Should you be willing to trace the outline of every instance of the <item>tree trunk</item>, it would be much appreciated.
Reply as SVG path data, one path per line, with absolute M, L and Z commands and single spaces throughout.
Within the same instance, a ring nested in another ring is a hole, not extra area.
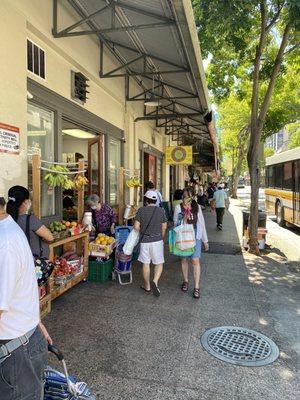
M 239 131 L 238 140 L 239 144 L 238 147 L 237 162 L 234 169 L 233 173 L 232 184 L 232 192 L 231 197 L 235 199 L 237 198 L 237 188 L 245 156 L 249 143 L 249 126 L 245 126 L 247 127 L 242 128 L 240 132 Z
M 257 241 L 258 218 L 258 211 L 259 191 L 260 175 L 258 155 L 258 144 L 253 146 L 249 147 L 248 156 L 248 163 L 250 176 L 251 188 L 251 203 L 250 207 L 249 228 L 249 251 L 253 254 L 259 255 L 258 240 Z M 258 137 L 259 133 L 256 132 L 252 134 Z
M 264 40 L 260 40 L 260 44 L 257 49 L 255 63 L 252 97 L 251 122 L 251 128 L 250 143 L 247 157 L 251 181 L 251 200 L 249 224 L 249 252 L 259 255 L 259 250 L 257 240 L 258 216 L 259 184 L 260 184 L 259 155 L 259 146 L 262 132 L 271 97 L 279 70 L 283 60 L 284 52 L 288 42 L 288 37 L 291 27 L 291 23 L 288 23 L 285 28 L 280 47 L 277 54 L 269 83 L 261 107 L 260 112 L 258 116 L 258 102 L 259 80 L 259 72 L 260 60 L 262 52 Z M 264 23 L 262 23 L 261 39 L 266 35 L 263 29 Z M 262 21 L 265 19 L 262 16 Z
M 243 162 L 245 157 L 246 145 L 242 146 L 239 146 L 238 156 L 237 161 L 237 163 L 234 170 L 232 185 L 232 192 L 231 197 L 235 199 L 237 198 L 237 188 L 242 168 Z

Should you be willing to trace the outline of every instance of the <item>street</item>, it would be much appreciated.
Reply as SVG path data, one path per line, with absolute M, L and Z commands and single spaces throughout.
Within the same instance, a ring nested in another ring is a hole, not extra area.
M 267 244 L 281 251 L 285 256 L 288 261 L 300 262 L 300 249 L 299 245 L 300 235 L 300 228 L 295 226 L 290 225 L 286 227 L 280 227 L 275 221 L 275 217 L 271 215 L 268 215 L 267 220 L 267 227 L 268 231 L 267 238 Z M 245 188 L 238 189 L 238 199 L 240 203 L 240 208 L 246 208 L 250 207 L 250 198 L 251 190 L 250 186 L 245 186 Z M 265 200 L 264 189 L 260 189 L 259 194 L 259 209 L 265 212 Z

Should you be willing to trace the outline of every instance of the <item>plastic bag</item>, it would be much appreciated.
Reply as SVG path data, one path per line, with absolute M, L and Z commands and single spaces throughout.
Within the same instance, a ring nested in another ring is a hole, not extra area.
M 128 255 L 132 255 L 133 252 L 139 241 L 139 232 L 134 229 L 132 229 L 132 230 L 128 236 L 128 237 L 124 245 L 123 250 L 124 254 Z
M 45 383 L 44 390 L 44 400 L 58 400 L 62 399 L 67 400 L 96 400 L 96 398 L 91 392 L 87 386 L 87 384 L 83 382 L 77 382 L 74 377 L 70 377 L 67 379 L 65 375 L 58 371 L 48 366 L 44 372 L 44 379 Z
M 178 226 L 174 229 L 174 230 L 176 234 L 176 247 L 181 250 L 187 250 L 192 248 L 195 247 L 196 243 L 195 234 L 194 228 L 192 224 L 183 224 Z
M 172 228 L 169 232 L 169 249 L 170 253 L 175 255 L 176 256 L 185 257 L 189 257 L 194 254 L 195 249 L 194 247 L 186 250 L 180 250 L 176 245 L 176 233 Z

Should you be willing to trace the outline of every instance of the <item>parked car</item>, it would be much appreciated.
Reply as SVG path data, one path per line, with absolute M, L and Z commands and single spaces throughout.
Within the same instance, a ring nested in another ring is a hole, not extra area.
M 245 183 L 244 178 L 240 178 L 238 182 L 237 188 L 245 188 Z

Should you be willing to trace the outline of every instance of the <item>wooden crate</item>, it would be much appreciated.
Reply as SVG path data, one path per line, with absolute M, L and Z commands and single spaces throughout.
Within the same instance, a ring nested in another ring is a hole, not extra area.
M 42 320 L 47 314 L 51 312 L 51 294 L 49 294 L 40 300 L 40 316 Z
M 71 288 L 76 285 L 83 280 L 87 278 L 88 274 L 88 270 L 86 268 L 84 271 L 76 276 L 69 280 L 66 284 L 58 286 L 53 285 L 51 292 L 51 296 L 52 300 L 53 300 L 61 295 Z

